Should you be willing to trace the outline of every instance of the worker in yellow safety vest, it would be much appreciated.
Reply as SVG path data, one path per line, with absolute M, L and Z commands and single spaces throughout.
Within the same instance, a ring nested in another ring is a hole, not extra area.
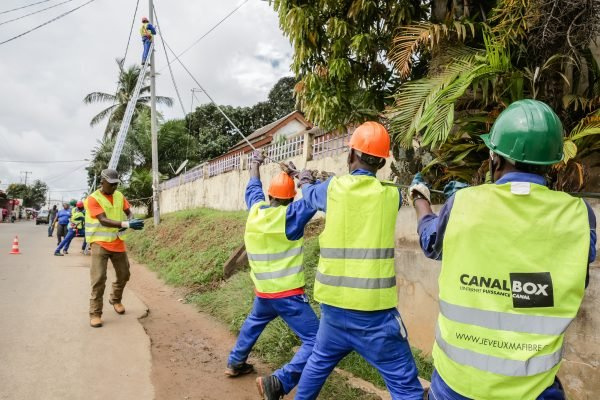
M 142 17 L 142 25 L 140 29 L 140 34 L 142 39 L 143 45 L 142 66 L 146 63 L 147 58 L 149 54 L 150 48 L 153 41 L 153 36 L 156 35 L 156 30 L 154 26 L 150 23 L 147 17 Z
M 124 289 L 130 275 L 130 266 L 126 251 L 124 231 L 128 228 L 140 231 L 144 226 L 144 221 L 134 219 L 128 202 L 122 193 L 116 189 L 120 182 L 117 171 L 112 169 L 106 169 L 101 172 L 101 187 L 90 195 L 85 202 L 86 210 L 85 219 L 86 239 L 91 245 L 92 258 L 90 271 L 91 285 L 90 312 L 90 325 L 95 328 L 102 327 L 103 297 L 107 275 L 108 260 L 110 260 L 115 270 L 116 280 L 112 285 L 112 291 L 110 297 L 110 303 L 118 314 L 125 314 L 125 308 L 121 302 Z
M 256 150 L 252 155 L 250 173 L 251 177 L 247 187 L 245 197 L 249 212 L 244 239 L 251 270 L 250 274 L 255 286 L 255 297 L 252 310 L 242 326 L 236 344 L 230 354 L 225 374 L 232 377 L 253 372 L 253 366 L 246 361 L 253 346 L 268 323 L 279 316 L 301 340 L 302 344 L 290 362 L 270 375 L 257 378 L 256 382 L 260 394 L 265 400 L 279 399 L 292 390 L 297 384 L 306 362 L 312 351 L 319 324 L 318 318 L 309 304 L 304 290 L 303 239 L 305 226 L 315 214 L 316 210 L 308 205 L 304 200 L 294 201 L 296 193 L 294 181 L 286 172 L 281 172 L 271 180 L 268 191 L 269 202 L 265 201 L 259 169 L 264 160 L 263 154 Z
M 380 372 L 394 400 L 422 400 L 423 392 L 408 341 L 407 332 L 397 309 L 397 296 L 394 256 L 396 219 L 401 202 L 398 188 L 377 179 L 376 172 L 384 166 L 390 151 L 390 137 L 385 127 L 376 122 L 366 122 L 355 130 L 349 143 L 350 149 L 347 161 L 350 174 L 332 178 L 320 183 L 315 182 L 311 171 L 302 171 L 299 178 L 304 199 L 313 207 L 326 213 L 325 228 L 320 237 L 320 256 L 314 291 L 316 300 L 321 303 L 321 318 L 317 341 L 299 382 L 296 398 L 301 400 L 316 399 L 326 379 L 339 361 L 353 350 L 362 356 Z
M 578 312 L 588 280 L 588 265 L 595 259 L 596 221 L 592 209 L 581 199 L 548 188 L 544 176 L 550 166 L 563 159 L 563 129 L 559 118 L 547 104 L 534 100 L 522 100 L 513 103 L 499 115 L 490 132 L 481 137 L 490 151 L 489 166 L 492 183 L 455 191 L 462 186 L 451 182 L 444 191 L 450 196 L 437 216 L 431 209 L 429 190 L 420 175 L 416 176 L 409 191 L 417 214 L 420 242 L 426 256 L 443 261 L 439 281 L 439 313 L 433 351 L 435 369 L 428 399 L 446 400 L 565 399 L 565 393 L 556 375 L 561 363 L 565 331 Z

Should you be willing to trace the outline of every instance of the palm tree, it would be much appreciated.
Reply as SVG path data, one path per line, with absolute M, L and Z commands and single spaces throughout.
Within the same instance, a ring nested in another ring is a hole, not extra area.
M 133 65 L 124 70 L 123 65 L 123 60 L 117 59 L 116 61 L 119 67 L 119 72 L 118 90 L 116 96 L 108 93 L 100 92 L 93 92 L 88 94 L 83 100 L 85 104 L 104 103 L 111 103 L 111 105 L 93 117 L 90 123 L 92 127 L 97 125 L 103 120 L 108 119 L 108 123 L 104 135 L 106 139 L 114 139 L 117 134 L 125 113 L 128 103 L 131 99 L 141 71 L 141 67 L 137 65 Z M 150 95 L 150 85 L 142 86 L 133 117 L 134 121 L 141 110 L 149 109 Z M 157 103 L 172 106 L 173 100 L 167 97 L 157 96 L 156 99 Z

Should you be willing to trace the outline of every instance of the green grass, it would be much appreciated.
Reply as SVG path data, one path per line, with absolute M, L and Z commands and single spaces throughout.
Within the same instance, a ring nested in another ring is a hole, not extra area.
M 237 333 L 251 308 L 254 297 L 253 284 L 247 271 L 241 271 L 224 282 L 222 266 L 232 252 L 242 243 L 246 212 L 225 212 L 203 209 L 197 209 L 167 215 L 157 230 L 151 227 L 134 234 L 130 242 L 130 251 L 138 261 L 146 264 L 170 284 L 194 288 L 187 300 L 227 324 L 231 330 Z M 254 348 L 255 353 L 274 368 L 284 365 L 293 355 L 294 348 L 300 345 L 299 340 L 279 317 L 267 326 Z M 352 353 L 340 362 L 339 367 L 384 389 L 384 382 L 377 371 L 356 353 Z M 319 256 L 318 239 L 314 236 L 320 229 L 314 226 L 306 229 L 313 236 L 305 240 L 305 258 L 306 292 L 312 300 L 314 278 Z M 345 379 L 333 373 L 323 390 L 320 398 L 331 399 L 365 399 L 365 394 L 350 387 L 345 383 Z M 419 350 L 413 349 L 420 376 L 430 380 L 432 369 L 431 360 L 422 356 Z M 319 315 L 318 304 L 311 300 L 311 305 Z

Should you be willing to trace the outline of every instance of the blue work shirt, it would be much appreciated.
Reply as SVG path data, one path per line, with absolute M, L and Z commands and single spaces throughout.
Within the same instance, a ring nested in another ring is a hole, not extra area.
M 434 214 L 429 214 L 421 218 L 418 224 L 418 230 L 421 247 L 428 258 L 438 260 L 442 260 L 442 253 L 444 236 L 448 223 L 455 198 L 453 194 L 446 202 L 440 211 L 439 216 Z M 494 183 L 499 184 L 514 182 L 526 182 L 546 186 L 546 182 L 543 176 L 535 174 L 520 172 L 512 172 L 506 174 Z M 432 377 L 432 388 L 435 392 L 435 396 L 441 399 L 456 400 L 460 400 L 467 399 L 452 390 L 436 372 Z M 590 246 L 588 259 L 588 263 L 592 263 L 595 259 L 596 255 L 596 219 L 593 211 L 590 206 L 586 202 L 590 227 Z M 563 393 L 560 389 L 555 386 L 560 384 L 556 383 L 543 392 L 538 399 L 561 399 L 555 393 Z M 586 288 L 589 280 L 589 264 L 586 280 Z
M 307 184 L 302 187 L 303 198 L 314 208 L 321 211 L 326 212 L 327 202 L 327 193 L 329 184 L 332 178 L 330 178 L 323 182 L 318 182 L 314 184 Z M 365 175 L 375 177 L 377 176 L 368 170 L 360 169 L 356 169 L 350 173 L 356 176 Z M 399 209 L 402 203 L 402 196 L 399 188 L 399 207 Z
M 57 216 L 58 220 L 58 224 L 63 225 L 65 225 L 69 224 L 70 219 L 71 215 L 71 209 L 63 209 L 58 212 Z
M 305 226 L 315 214 L 317 210 L 309 205 L 304 199 L 300 199 L 289 204 L 286 211 L 286 224 L 285 229 L 287 240 L 298 240 L 302 238 L 304 234 L 304 230 Z M 245 200 L 249 210 L 254 204 L 265 201 L 265 197 L 260 179 L 256 177 L 251 177 L 247 186 L 245 196 Z M 263 208 L 271 207 L 269 206 L 264 206 Z

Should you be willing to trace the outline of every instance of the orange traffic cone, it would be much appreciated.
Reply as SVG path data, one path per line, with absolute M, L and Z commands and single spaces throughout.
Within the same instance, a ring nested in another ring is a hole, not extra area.
M 19 247 L 18 236 L 15 236 L 15 238 L 13 242 L 12 249 L 10 253 L 11 254 L 17 255 L 21 254 L 19 250 Z

